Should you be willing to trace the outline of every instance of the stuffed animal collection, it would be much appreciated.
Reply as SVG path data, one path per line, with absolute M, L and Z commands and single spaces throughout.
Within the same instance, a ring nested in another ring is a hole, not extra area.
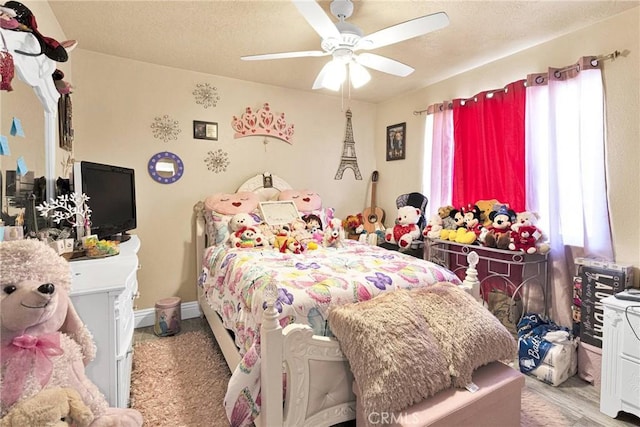
M 533 253 L 545 254 L 549 252 L 550 247 L 540 229 L 536 226 L 536 222 L 539 217 L 537 213 L 526 211 L 517 213 L 506 204 L 501 203 L 495 199 L 477 201 L 476 205 L 471 205 L 458 209 L 448 206 L 439 207 L 437 215 L 433 215 L 422 232 L 423 236 L 433 239 L 447 240 L 465 244 L 478 244 L 488 247 Z
M 92 336 L 78 315 L 69 297 L 71 285 L 71 272 L 68 262 L 42 241 L 32 239 L 0 242 L 0 303 L 1 307 L 0 326 L 0 417 L 4 417 L 15 407 L 45 390 L 61 387 L 75 390 L 94 417 L 91 427 L 113 426 L 128 427 L 140 427 L 143 421 L 141 414 L 134 409 L 109 408 L 105 398 L 94 383 L 85 375 L 85 365 L 94 358 L 96 351 Z

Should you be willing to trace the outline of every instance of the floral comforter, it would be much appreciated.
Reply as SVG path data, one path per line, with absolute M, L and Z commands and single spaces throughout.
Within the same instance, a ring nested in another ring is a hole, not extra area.
M 233 374 L 228 387 L 225 405 L 232 426 L 248 425 L 258 414 L 260 404 L 259 369 L 259 332 L 264 304 L 263 293 L 265 286 L 273 280 L 278 286 L 278 295 L 276 306 L 282 328 L 291 323 L 309 324 L 317 335 L 331 335 L 326 320 L 330 306 L 368 300 L 384 291 L 422 287 L 442 281 L 460 283 L 459 279 L 450 271 L 438 265 L 396 252 L 347 240 L 342 247 L 321 248 L 301 254 L 281 253 L 272 249 L 241 249 L 218 246 L 207 248 L 203 263 L 203 270 L 199 281 L 210 304 L 220 315 L 226 328 L 234 331 L 236 344 L 244 358 Z

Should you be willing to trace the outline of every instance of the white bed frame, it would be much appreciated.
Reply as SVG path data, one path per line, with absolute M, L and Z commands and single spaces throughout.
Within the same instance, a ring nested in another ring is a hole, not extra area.
M 272 303 L 267 302 L 261 327 L 261 414 L 255 421 L 256 426 L 272 427 L 281 426 L 290 427 L 313 426 L 324 427 L 354 419 L 356 415 L 356 399 L 352 389 L 353 377 L 346 358 L 340 350 L 338 341 L 332 338 L 313 335 L 310 326 L 299 324 L 289 325 L 283 329 L 277 319 L 277 312 Z M 220 316 L 214 311 L 206 300 L 201 287 L 197 285 L 199 305 L 210 326 L 231 371 L 240 363 L 241 357 L 233 339 L 222 323 Z M 204 251 L 207 246 L 203 211 L 204 203 L 199 201 L 194 208 L 196 220 L 196 274 L 200 276 Z M 477 254 L 473 251 L 469 255 L 469 264 L 463 286 L 479 301 L 479 283 L 476 270 Z M 287 375 L 287 388 L 283 406 L 283 385 L 282 376 L 283 368 Z

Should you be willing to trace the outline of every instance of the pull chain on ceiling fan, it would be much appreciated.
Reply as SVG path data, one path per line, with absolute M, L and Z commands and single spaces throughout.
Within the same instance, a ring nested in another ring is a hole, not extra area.
M 332 55 L 332 59 L 321 69 L 313 84 L 312 89 L 326 88 L 336 92 L 345 80 L 348 74 L 351 85 L 355 88 L 361 87 L 369 81 L 371 76 L 367 68 L 404 78 L 413 72 L 413 68 L 396 60 L 372 53 L 355 53 L 360 50 L 371 50 L 397 43 L 446 27 L 450 23 L 446 13 L 440 12 L 420 17 L 382 29 L 367 36 L 356 26 L 346 21 L 353 13 L 354 6 L 351 0 L 334 0 L 330 6 L 330 11 L 339 21 L 334 23 L 315 0 L 292 0 L 298 10 L 321 38 L 321 50 L 288 52 L 243 56 L 241 60 L 263 60 L 305 57 L 319 57 Z

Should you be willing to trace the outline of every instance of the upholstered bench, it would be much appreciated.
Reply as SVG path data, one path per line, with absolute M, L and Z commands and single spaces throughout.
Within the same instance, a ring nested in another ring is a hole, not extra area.
M 516 427 L 520 426 L 521 391 L 525 382 L 524 375 L 518 371 L 500 362 L 493 362 L 476 370 L 473 374 L 473 383 L 478 386 L 478 390 L 473 394 L 465 389 L 452 388 L 441 391 L 435 395 L 402 411 L 391 414 L 379 413 L 364 414 L 360 399 L 360 394 L 356 383 L 352 386 L 357 398 L 356 415 L 356 426 L 361 427 L 377 426 L 414 427 L 429 426 L 433 427 L 474 426 L 485 426 Z

